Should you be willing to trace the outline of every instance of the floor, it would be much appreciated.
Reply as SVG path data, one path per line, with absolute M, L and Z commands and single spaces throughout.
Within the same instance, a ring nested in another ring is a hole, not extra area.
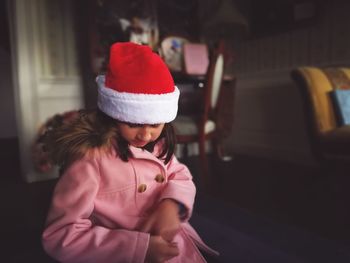
M 209 195 L 199 193 L 192 222 L 205 240 L 221 252 L 221 262 L 247 262 L 251 263 L 266 262 L 330 262 L 350 262 L 350 223 L 349 191 L 350 179 L 347 172 L 349 166 L 339 164 L 333 169 L 317 167 L 309 167 L 283 162 L 245 156 L 235 156 L 232 162 L 212 162 L 212 184 L 216 189 Z M 199 164 L 193 161 L 187 165 L 194 171 L 198 170 Z
M 235 156 L 231 162 L 212 160 L 211 165 L 212 184 L 209 191 L 204 191 L 200 183 L 199 161 L 195 157 L 185 161 L 193 173 L 195 182 L 199 187 L 193 216 L 191 222 L 206 242 L 221 253 L 220 262 L 245 262 L 249 263 L 262 262 L 338 262 L 350 262 L 350 237 L 348 224 L 350 220 L 348 204 L 349 199 L 348 188 L 350 182 L 345 167 L 339 166 L 335 171 L 329 172 L 318 167 L 311 167 L 245 156 Z M 3 228 L 1 232 L 4 262 L 56 262 L 46 256 L 41 247 L 40 236 L 55 180 L 28 184 L 20 178 L 18 155 L 12 144 L 1 142 L 4 150 L 0 154 L 0 161 L 3 168 L 0 196 L 2 211 L 1 221 Z
M 350 220 L 350 193 L 349 189 L 350 183 L 350 163 L 346 164 L 337 163 L 334 167 L 323 166 L 319 167 L 294 164 L 280 161 L 244 156 L 235 156 L 232 162 L 218 162 L 212 161 L 211 173 L 212 181 L 212 187 L 211 196 L 228 204 L 233 205 L 257 215 L 279 222 L 297 226 L 327 238 L 350 240 L 350 229 L 347 224 Z M 199 164 L 192 161 L 189 166 L 195 174 L 199 174 L 198 168 Z M 195 177 L 198 186 L 200 181 Z

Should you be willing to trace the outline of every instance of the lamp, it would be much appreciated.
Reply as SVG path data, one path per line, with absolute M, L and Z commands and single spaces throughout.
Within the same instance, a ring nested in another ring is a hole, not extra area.
M 232 0 L 220 0 L 216 11 L 211 17 L 209 14 L 212 10 L 210 6 L 208 9 L 208 15 L 202 16 L 202 33 L 206 38 L 219 40 L 219 39 L 241 35 L 241 36 L 248 32 L 249 25 L 248 21 L 245 16 L 242 15 L 235 5 Z

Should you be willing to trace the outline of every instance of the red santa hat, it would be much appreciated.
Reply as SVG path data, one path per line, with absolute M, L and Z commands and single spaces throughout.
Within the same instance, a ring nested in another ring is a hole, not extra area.
M 141 124 L 154 124 L 171 122 L 176 117 L 178 106 L 179 92 L 167 67 L 161 58 L 148 47 L 133 43 L 127 42 L 113 44 L 110 50 L 110 58 L 107 73 L 106 75 L 99 75 L 96 80 L 98 84 L 98 104 L 99 109 L 111 117 L 118 120 L 130 123 Z

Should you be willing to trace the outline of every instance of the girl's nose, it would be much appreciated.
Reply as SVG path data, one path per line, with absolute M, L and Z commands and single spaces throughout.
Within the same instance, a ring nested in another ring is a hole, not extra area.
M 142 129 L 140 129 L 137 135 L 137 138 L 144 141 L 148 141 L 151 140 L 152 136 L 151 133 L 151 129 L 149 127 L 145 126 L 146 127 L 142 127 Z

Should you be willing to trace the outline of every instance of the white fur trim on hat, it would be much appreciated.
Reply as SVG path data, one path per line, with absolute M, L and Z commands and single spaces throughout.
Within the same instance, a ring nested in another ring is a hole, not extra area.
M 105 86 L 105 75 L 99 75 L 96 79 L 98 86 L 98 98 L 97 105 L 100 110 L 112 118 L 125 122 L 139 124 L 150 124 L 167 123 L 173 121 L 177 115 L 178 105 L 178 101 L 180 93 L 176 85 L 173 93 L 157 94 L 139 94 L 123 92 L 119 92 L 106 87 Z

